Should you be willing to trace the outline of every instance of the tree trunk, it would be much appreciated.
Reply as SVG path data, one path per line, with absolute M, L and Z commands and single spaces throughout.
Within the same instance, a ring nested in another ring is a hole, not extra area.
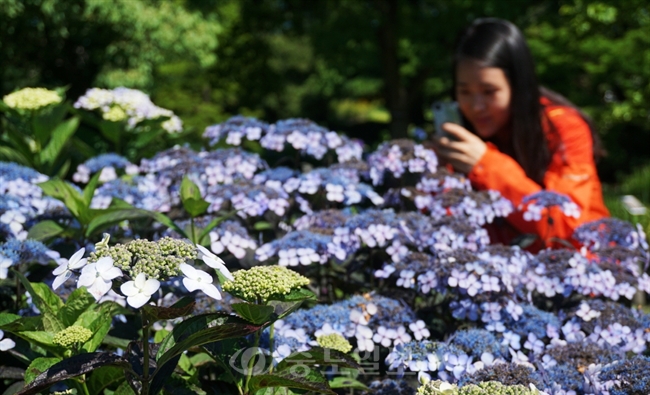
M 384 93 L 385 101 L 391 116 L 390 127 L 391 138 L 402 138 L 407 136 L 407 130 L 409 123 L 408 98 L 407 91 L 400 76 L 399 70 L 398 47 L 398 0 L 378 0 L 376 3 L 381 16 L 381 20 L 378 32 L 378 38 L 380 53 L 380 59 L 383 73 L 384 85 Z

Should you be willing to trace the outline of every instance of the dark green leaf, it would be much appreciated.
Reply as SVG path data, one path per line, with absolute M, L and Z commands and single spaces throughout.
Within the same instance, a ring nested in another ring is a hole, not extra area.
M 14 162 L 28 167 L 33 166 L 32 162 L 28 160 L 26 156 L 21 152 L 6 146 L 0 146 L 0 159 L 7 162 Z
M 173 375 L 164 385 L 164 395 L 206 395 L 207 393 L 199 387 L 177 375 Z M 218 393 L 222 393 L 221 391 Z
M 68 298 L 64 306 L 58 311 L 58 317 L 65 326 L 70 326 L 78 319 L 81 314 L 96 304 L 94 297 L 87 291 L 84 286 L 73 291 Z
M 32 118 L 32 126 L 34 134 L 37 140 L 43 145 L 52 134 L 53 125 L 58 125 L 63 121 L 68 109 L 66 104 L 61 104 L 59 105 L 52 106 L 48 109 L 39 113 Z
M 252 377 L 248 389 L 250 393 L 254 393 L 261 389 L 266 388 L 282 387 L 310 391 L 314 391 L 320 393 L 336 395 L 330 388 L 326 379 L 318 371 L 304 365 L 299 366 L 294 366 L 294 369 L 281 372 L 276 372 L 272 374 L 258 375 Z
M 23 380 L 25 376 L 25 369 L 20 368 L 11 366 L 0 366 L 0 379 Z
M 253 323 L 258 325 L 263 324 L 269 321 L 274 312 L 274 307 L 272 306 L 259 305 L 247 303 L 236 303 L 230 305 L 240 316 L 249 321 Z
M 127 348 L 130 341 L 130 340 L 115 337 L 110 335 L 106 335 L 103 340 L 102 343 L 103 344 L 117 348 L 127 349 L 125 348 Z
M 87 382 L 88 389 L 90 394 L 101 394 L 105 388 L 125 380 L 125 376 L 123 370 L 117 367 L 111 366 L 105 366 L 107 367 L 102 367 L 94 371 Z
M 179 353 L 191 348 L 212 342 L 235 337 L 245 336 L 261 328 L 260 326 L 254 325 L 240 318 L 219 313 L 212 313 L 203 315 L 192 317 L 177 325 L 169 336 L 161 343 L 159 351 L 156 357 L 160 366 L 167 361 Z M 208 328 L 208 324 L 214 325 Z
M 69 184 L 61 180 L 53 179 L 49 180 L 38 184 L 46 195 L 53 197 L 63 202 L 69 210 L 75 217 L 79 218 L 85 207 L 83 199 L 80 193 Z
M 7 313 L 0 313 L 0 329 L 5 329 L 5 325 L 6 326 L 11 323 L 20 319 L 21 319 L 21 316 L 15 314 Z
M 361 366 L 351 357 L 345 354 L 335 350 L 318 347 L 314 347 L 307 351 L 295 353 L 290 355 L 284 359 L 277 365 L 276 369 L 278 372 L 292 369 L 294 366 L 303 364 L 327 366 L 335 365 L 336 366 L 361 370 Z
M 119 386 L 113 394 L 114 395 L 136 395 L 135 391 L 131 388 L 127 382 L 125 381 Z
M 83 344 L 82 349 L 87 352 L 94 352 L 103 341 L 111 327 L 113 304 L 109 303 L 102 303 L 99 307 L 97 311 L 89 310 L 82 313 L 75 322 L 76 325 L 82 326 L 92 331 L 93 335 L 87 342 Z
M 42 313 L 43 328 L 54 333 L 61 331 L 64 327 L 60 320 L 58 320 L 54 311 L 50 305 L 50 303 L 57 305 L 62 305 L 61 299 L 48 288 L 49 292 L 40 287 L 37 286 L 38 290 L 34 288 L 30 282 L 20 273 L 20 272 L 13 270 L 14 274 L 18 277 L 21 283 L 30 294 L 34 303 Z M 42 291 L 45 297 L 45 301 L 38 291 Z M 54 299 L 58 299 L 58 304 Z
M 272 300 L 267 302 L 267 305 L 274 308 L 274 319 L 281 319 L 287 316 L 298 309 L 302 305 L 303 301 L 285 302 Z
M 355 379 L 350 378 L 346 377 L 336 377 L 328 383 L 332 389 L 338 389 L 345 388 L 356 389 L 360 390 L 365 391 L 369 390 L 369 388 L 361 382 Z
M 40 162 L 44 165 L 49 165 L 53 164 L 60 154 L 63 148 L 71 137 L 76 131 L 79 125 L 80 118 L 76 117 L 72 118 L 57 125 L 57 126 L 52 132 L 51 138 L 49 142 L 41 152 L 40 155 Z
M 25 383 L 24 381 L 19 381 L 12 384 L 6 388 L 2 395 L 14 395 L 20 390 L 24 387 Z
M 101 367 L 108 366 L 116 366 L 128 369 L 130 366 L 126 359 L 112 354 L 111 353 L 93 353 L 81 354 L 64 360 L 54 365 L 39 375 L 28 385 L 24 389 L 17 393 L 17 395 L 24 395 L 35 394 L 55 383 L 81 375 L 85 374 Z
M 148 322 L 152 323 L 159 320 L 168 320 L 186 316 L 191 314 L 195 305 L 195 299 L 189 296 L 187 296 L 182 298 L 170 307 L 163 307 L 148 305 L 144 305 L 142 309 Z
M 55 350 L 59 347 L 53 343 L 54 333 L 46 331 L 23 331 L 15 334 L 31 342 L 39 343 L 38 344 L 51 350 Z
M 84 189 L 82 194 L 85 207 L 90 207 L 91 202 L 95 191 L 98 185 L 100 176 L 101 176 L 101 170 L 94 175 L 90 179 L 88 183 Z
M 303 288 L 294 289 L 289 293 L 285 295 L 274 295 L 272 298 L 273 300 L 277 300 L 285 302 L 301 301 L 310 300 L 316 300 L 317 298 L 315 294 L 311 291 L 307 289 Z
M 24 377 L 27 384 L 31 383 L 36 377 L 48 369 L 52 366 L 58 363 L 63 359 L 60 358 L 37 358 L 30 364 L 25 372 L 25 376 Z
M 102 210 L 93 218 L 89 220 L 87 229 L 86 230 L 86 236 L 90 236 L 107 228 L 125 220 L 149 217 L 151 214 L 146 210 L 133 208 L 123 209 L 115 209 L 107 208 L 109 209 Z
M 64 306 L 63 302 L 59 296 L 47 285 L 43 283 L 31 283 L 32 287 L 40 299 L 53 311 L 57 311 Z
M 264 230 L 272 229 L 272 227 L 270 223 L 266 221 L 259 221 L 254 224 L 254 229 L 259 231 Z
M 202 214 L 206 211 L 210 204 L 201 197 L 200 190 L 196 184 L 190 180 L 188 176 L 184 176 L 181 185 L 180 194 L 182 203 L 185 209 L 191 217 L 196 217 Z
M 51 220 L 46 220 L 38 223 L 30 228 L 27 235 L 27 238 L 32 239 L 43 242 L 57 236 L 63 232 L 65 228 L 63 228 L 55 222 Z

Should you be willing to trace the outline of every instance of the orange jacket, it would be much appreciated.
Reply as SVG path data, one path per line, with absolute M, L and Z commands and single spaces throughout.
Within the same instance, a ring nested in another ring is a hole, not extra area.
M 576 227 L 587 222 L 610 215 L 603 201 L 601 186 L 597 173 L 593 155 L 593 141 L 589 127 L 576 110 L 568 107 L 551 104 L 546 98 L 541 99 L 546 119 L 553 124 L 556 133 L 550 133 L 547 126 L 545 130 L 549 147 L 557 147 L 552 153 L 552 158 L 544 177 L 545 188 L 569 196 L 582 210 L 579 218 L 566 217 L 556 208 L 549 210 L 553 221 L 551 226 L 544 218 L 539 221 L 525 221 L 521 211 L 517 210 L 506 219 L 518 232 L 536 234 L 543 240 L 548 241 L 554 238 L 570 240 Z M 522 167 L 511 157 L 499 151 L 495 145 L 488 143 L 487 151 L 471 171 L 468 176 L 474 188 L 481 190 L 491 189 L 499 191 L 503 196 L 511 200 L 517 208 L 525 196 L 542 190 L 541 186 L 531 179 L 527 177 Z M 490 233 L 494 242 L 508 243 L 517 233 L 507 229 L 493 229 Z M 534 249 L 541 247 L 539 243 Z

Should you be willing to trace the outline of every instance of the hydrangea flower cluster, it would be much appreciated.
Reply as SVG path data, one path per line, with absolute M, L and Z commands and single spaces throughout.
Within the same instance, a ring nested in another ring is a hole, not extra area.
M 63 99 L 57 92 L 43 88 L 24 88 L 4 96 L 3 99 L 4 103 L 10 108 L 35 111 L 47 106 L 60 103 Z
M 256 217 L 262 216 L 267 212 L 272 212 L 281 217 L 284 216 L 290 204 L 289 196 L 286 192 L 261 185 L 257 185 L 249 181 L 243 181 L 230 185 L 226 185 L 211 189 L 205 197 L 205 200 L 210 203 L 208 210 L 209 213 L 213 213 L 230 208 L 237 211 L 237 215 L 243 218 Z
M 267 134 L 270 125 L 255 118 L 237 115 L 222 123 L 206 127 L 203 137 L 209 139 L 210 146 L 216 146 L 224 137 L 226 144 L 237 146 L 241 145 L 244 138 L 249 141 L 258 141 L 262 136 Z
M 514 210 L 512 203 L 508 200 L 502 197 L 500 193 L 496 191 L 466 191 L 458 188 L 448 190 L 435 196 L 428 194 L 417 194 L 414 198 L 414 203 L 418 210 L 429 212 L 433 217 L 438 218 L 449 215 L 456 217 L 464 217 L 471 224 L 481 226 L 493 222 L 496 217 L 504 218 L 511 214 Z
M 380 346 L 387 347 L 408 342 L 414 337 L 420 339 L 427 338 L 430 334 L 422 321 L 417 320 L 413 311 L 403 303 L 393 299 L 373 294 L 367 294 L 362 296 L 353 296 L 352 298 L 329 305 L 317 305 L 310 309 L 297 311 L 284 319 L 275 323 L 276 342 L 277 346 L 286 345 L 290 351 L 302 351 L 307 350 L 312 346 L 318 345 L 317 339 L 322 336 L 336 334 L 352 341 L 358 351 L 363 352 L 370 352 Z
M 335 151 L 339 163 L 354 160 L 360 160 L 362 153 L 362 145 L 357 142 L 326 129 L 307 119 L 286 119 L 270 125 L 250 117 L 236 116 L 223 123 L 210 126 L 204 131 L 204 137 L 210 139 L 210 145 L 215 145 L 225 137 L 226 143 L 232 145 L 241 145 L 244 137 L 250 141 L 258 140 L 263 148 L 273 151 L 283 152 L 287 145 L 304 155 L 320 160 L 331 150 Z
M 172 111 L 154 105 L 149 96 L 140 90 L 119 87 L 112 90 L 97 88 L 91 88 L 74 103 L 74 107 L 91 111 L 99 110 L 103 119 L 110 121 L 117 122 L 126 121 L 129 128 L 134 129 L 142 122 L 146 120 L 155 120 L 161 118 L 169 118 L 161 123 L 161 127 L 169 133 L 177 133 L 182 131 L 182 121 Z
M 217 270 L 227 279 L 233 279 L 222 260 L 202 246 L 195 247 L 187 241 L 166 237 L 154 242 L 143 239 L 132 241 L 126 245 L 119 244 L 109 247 L 108 243 L 110 236 L 105 234 L 104 239 L 95 245 L 95 251 L 90 254 L 89 258 L 83 258 L 85 251 L 84 247 L 73 255 L 69 261 L 64 261 L 53 271 L 56 276 L 54 283 L 55 289 L 63 284 L 80 268 L 80 274 L 77 283 L 78 288 L 84 286 L 98 301 L 122 299 L 121 295 L 112 292 L 113 281 L 123 281 L 120 288 L 130 306 L 138 308 L 147 303 L 160 288 L 161 282 L 182 274 L 182 283 L 189 292 L 200 290 L 214 299 L 221 299 L 221 294 L 214 284 L 210 274 L 187 264 L 197 258 L 202 260 L 206 265 Z
M 43 191 L 37 184 L 48 180 L 48 177 L 30 168 L 7 162 L 0 162 L 0 235 L 7 239 L 14 238 L 24 240 L 27 236 L 26 226 L 29 222 L 49 212 L 65 210 L 63 204 L 57 200 L 43 195 Z
M 82 344 L 89 340 L 92 336 L 93 332 L 86 328 L 82 326 L 78 325 L 72 325 L 56 333 L 53 337 L 52 342 L 65 348 L 71 348 L 77 344 Z
M 130 175 L 138 174 L 139 170 L 138 166 L 130 162 L 125 158 L 117 154 L 110 153 L 99 155 L 90 159 L 78 166 L 72 178 L 76 183 L 86 184 L 95 173 L 100 172 L 99 183 L 105 183 L 114 180 L 118 178 L 117 170 L 122 170 L 125 174 Z
M 233 273 L 234 279 L 223 284 L 223 289 L 228 292 L 245 300 L 260 303 L 266 303 L 269 299 L 288 294 L 293 290 L 301 288 L 311 283 L 309 279 L 289 269 L 279 266 L 257 266 L 247 270 L 240 270 Z
M 567 196 L 558 192 L 543 190 L 527 196 L 522 199 L 519 209 L 524 211 L 523 218 L 527 221 L 541 221 L 544 210 L 550 210 L 551 208 L 558 207 L 565 216 L 577 218 L 580 216 L 580 208 Z
M 5 242 L 0 244 L 0 279 L 7 279 L 9 268 L 22 264 L 33 263 L 44 265 L 48 264 L 53 261 L 58 263 L 63 261 L 58 252 L 49 249 L 41 242 L 31 239 L 22 240 L 16 239 L 10 239 Z
M 435 173 L 438 165 L 438 159 L 434 152 L 420 144 L 415 144 L 412 140 L 404 139 L 400 139 L 387 142 L 380 145 L 376 151 L 369 155 L 368 160 L 368 164 L 370 167 L 370 175 L 373 185 L 383 185 L 386 175 L 389 175 L 396 179 L 401 178 L 405 173 L 421 175 L 426 172 L 429 173 Z

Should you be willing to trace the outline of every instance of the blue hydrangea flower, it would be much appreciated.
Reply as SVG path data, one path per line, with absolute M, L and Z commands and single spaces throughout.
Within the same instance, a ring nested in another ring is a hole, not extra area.
M 269 124 L 252 117 L 247 117 L 240 115 L 228 118 L 225 122 L 209 126 L 204 131 L 203 137 L 209 139 L 209 145 L 214 146 L 220 141 L 225 138 L 226 143 L 230 145 L 240 146 L 244 138 L 249 141 L 257 141 L 268 132 Z

